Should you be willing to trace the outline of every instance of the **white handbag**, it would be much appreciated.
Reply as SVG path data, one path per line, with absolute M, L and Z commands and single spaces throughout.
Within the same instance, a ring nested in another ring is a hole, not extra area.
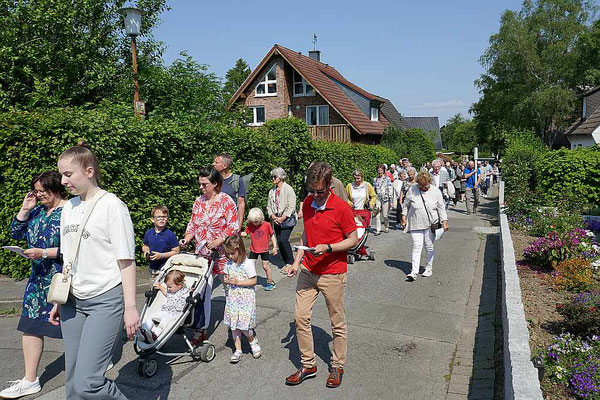
M 47 303 L 65 304 L 69 296 L 72 279 L 72 275 L 71 272 L 73 264 L 77 259 L 83 231 L 93 209 L 97 203 L 107 192 L 103 190 L 99 190 L 94 196 L 81 221 L 77 229 L 77 238 L 74 243 L 73 250 L 73 259 L 66 262 L 62 272 L 53 275 L 47 297 Z

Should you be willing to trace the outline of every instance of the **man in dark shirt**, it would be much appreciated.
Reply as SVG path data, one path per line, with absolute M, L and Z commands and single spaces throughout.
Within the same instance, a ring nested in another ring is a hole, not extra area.
M 231 156 L 225 153 L 223 153 L 216 156 L 212 165 L 221 175 L 223 179 L 223 183 L 221 191 L 228 194 L 235 202 L 238 208 L 238 218 L 240 226 L 241 226 L 244 220 L 245 206 L 245 198 L 247 191 L 243 179 L 238 175 L 234 175 L 230 170 L 232 160 Z

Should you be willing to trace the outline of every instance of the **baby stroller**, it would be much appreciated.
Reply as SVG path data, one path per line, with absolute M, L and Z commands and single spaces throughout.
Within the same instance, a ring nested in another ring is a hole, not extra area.
M 136 334 L 134 341 L 134 350 L 140 356 L 137 367 L 138 374 L 147 378 L 154 376 L 158 368 L 157 360 L 150 355 L 156 354 L 175 357 L 190 355 L 194 360 L 209 362 L 215 358 L 215 346 L 208 341 L 204 341 L 202 345 L 194 347 L 185 335 L 184 328 L 194 325 L 194 311 L 200 300 L 204 298 L 208 280 L 218 256 L 214 254 L 210 263 L 206 259 L 193 254 L 185 253 L 171 256 L 162 268 L 155 282 L 164 283 L 166 274 L 173 269 L 179 270 L 185 274 L 185 287 L 191 290 L 186 300 L 186 304 L 181 314 L 167 325 L 151 344 L 141 340 Z M 160 290 L 153 288 L 145 293 L 145 304 L 140 317 L 140 323 L 154 324 L 153 318 L 158 315 L 166 299 Z M 189 349 L 182 353 L 166 353 L 159 351 L 176 332 L 182 336 Z
M 371 215 L 369 210 L 354 210 L 355 221 L 358 228 L 357 230 L 358 242 L 356 246 L 348 250 L 347 255 L 347 260 L 348 264 L 352 264 L 356 261 L 361 259 L 363 256 L 368 257 L 369 260 L 375 260 L 375 252 L 367 249 L 366 243 L 369 233 Z

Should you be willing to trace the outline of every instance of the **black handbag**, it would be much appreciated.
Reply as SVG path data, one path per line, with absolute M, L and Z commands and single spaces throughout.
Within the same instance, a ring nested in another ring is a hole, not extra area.
M 426 204 L 422 195 L 422 193 L 420 193 L 421 198 L 423 202 L 426 213 L 430 224 L 430 228 L 433 233 L 438 229 L 442 228 L 443 226 L 440 220 L 439 210 L 437 210 L 438 216 L 438 221 L 434 223 L 431 222 L 431 219 L 429 213 L 427 209 Z

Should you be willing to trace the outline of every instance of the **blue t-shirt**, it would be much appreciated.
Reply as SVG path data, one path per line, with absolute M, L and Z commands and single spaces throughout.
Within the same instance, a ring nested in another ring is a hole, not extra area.
M 477 170 L 477 174 L 474 174 L 467 178 L 465 186 L 467 188 L 473 188 L 475 187 L 476 179 L 476 175 L 481 175 L 481 170 L 479 167 Z M 467 166 L 464 171 L 465 175 L 470 174 L 475 169 L 471 169 Z
M 143 243 L 149 247 L 150 251 L 162 253 L 168 252 L 179 245 L 176 235 L 170 230 L 166 228 L 160 232 L 157 232 L 154 227 L 144 233 Z M 167 260 L 167 258 L 155 261 L 150 261 L 150 269 L 155 270 L 160 270 Z
M 225 179 L 223 179 L 223 183 L 221 191 L 229 195 L 234 201 L 237 206 L 238 197 L 246 197 L 246 193 L 247 195 L 245 184 L 241 176 L 240 175 L 239 182 L 239 187 L 238 191 L 237 196 L 232 185 L 234 174 Z

